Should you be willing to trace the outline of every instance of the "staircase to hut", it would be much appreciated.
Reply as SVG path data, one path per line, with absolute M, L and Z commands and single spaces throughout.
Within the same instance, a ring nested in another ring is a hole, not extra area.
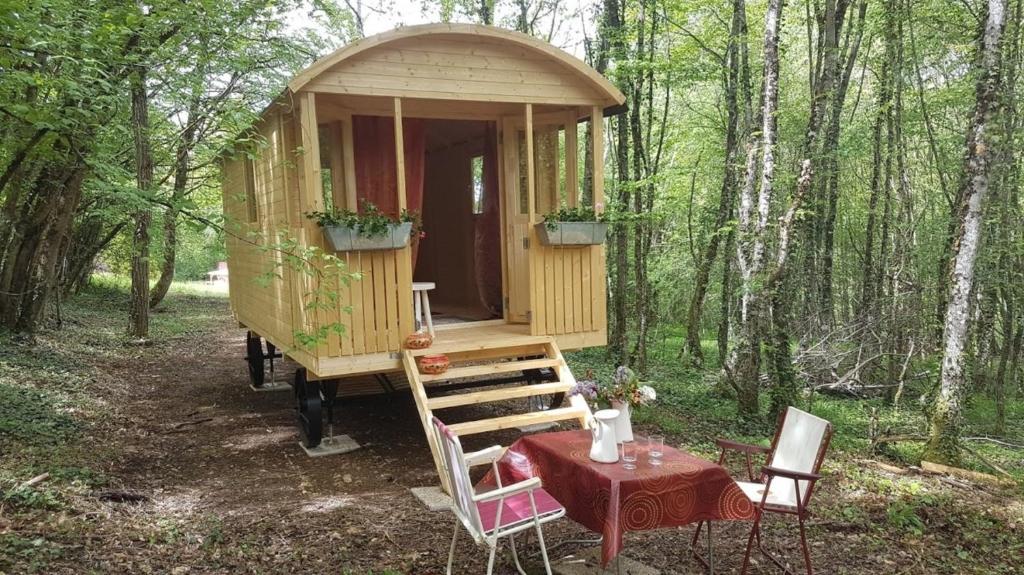
M 576 382 L 554 338 L 547 336 L 516 336 L 473 342 L 465 341 L 436 344 L 428 349 L 403 351 L 403 364 L 443 487 L 448 491 L 430 419 L 435 413 L 452 431 L 461 436 L 563 421 L 575 421 L 583 428 L 587 427 L 591 412 L 585 400 L 579 396 L 569 396 L 567 402 L 558 401 L 548 409 L 522 412 L 449 424 L 442 410 L 459 407 L 541 396 L 565 397 Z M 447 355 L 452 365 L 442 375 L 420 374 L 417 364 L 418 357 L 439 354 Z

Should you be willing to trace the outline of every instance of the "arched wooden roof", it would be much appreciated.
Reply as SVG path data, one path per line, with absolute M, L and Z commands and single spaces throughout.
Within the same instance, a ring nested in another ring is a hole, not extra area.
M 624 103 L 624 95 L 599 73 L 575 57 L 545 42 L 521 33 L 494 27 L 469 24 L 429 24 L 401 28 L 356 41 L 322 58 L 294 77 L 288 85 L 290 92 L 309 91 L 365 95 L 433 97 L 438 99 L 479 100 L 612 106 Z

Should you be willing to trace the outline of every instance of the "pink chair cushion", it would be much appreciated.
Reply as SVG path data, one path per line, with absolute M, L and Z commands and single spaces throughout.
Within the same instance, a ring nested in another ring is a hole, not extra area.
M 528 493 L 524 492 L 506 497 L 503 502 L 500 527 L 504 528 L 524 521 L 533 519 L 533 514 Z M 542 488 L 535 488 L 533 493 L 539 518 L 560 511 L 564 508 L 550 495 Z M 484 532 L 492 532 L 495 528 L 495 522 L 499 500 L 495 499 L 476 503 Z

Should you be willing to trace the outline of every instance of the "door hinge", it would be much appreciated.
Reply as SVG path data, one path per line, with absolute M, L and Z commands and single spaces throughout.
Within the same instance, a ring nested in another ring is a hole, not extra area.
M 523 241 L 523 249 L 529 249 L 529 238 L 525 237 L 524 237 L 522 241 Z
M 525 313 L 526 320 L 529 322 L 532 321 L 532 310 L 527 310 Z

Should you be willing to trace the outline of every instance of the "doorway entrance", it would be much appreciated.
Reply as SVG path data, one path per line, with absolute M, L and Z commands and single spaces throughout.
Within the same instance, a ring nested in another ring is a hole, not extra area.
M 436 284 L 429 294 L 434 325 L 443 325 L 502 319 L 504 312 L 502 285 L 501 224 L 497 130 L 495 122 L 462 120 L 425 120 L 425 148 L 423 204 L 421 211 L 423 234 L 418 242 L 413 281 Z

